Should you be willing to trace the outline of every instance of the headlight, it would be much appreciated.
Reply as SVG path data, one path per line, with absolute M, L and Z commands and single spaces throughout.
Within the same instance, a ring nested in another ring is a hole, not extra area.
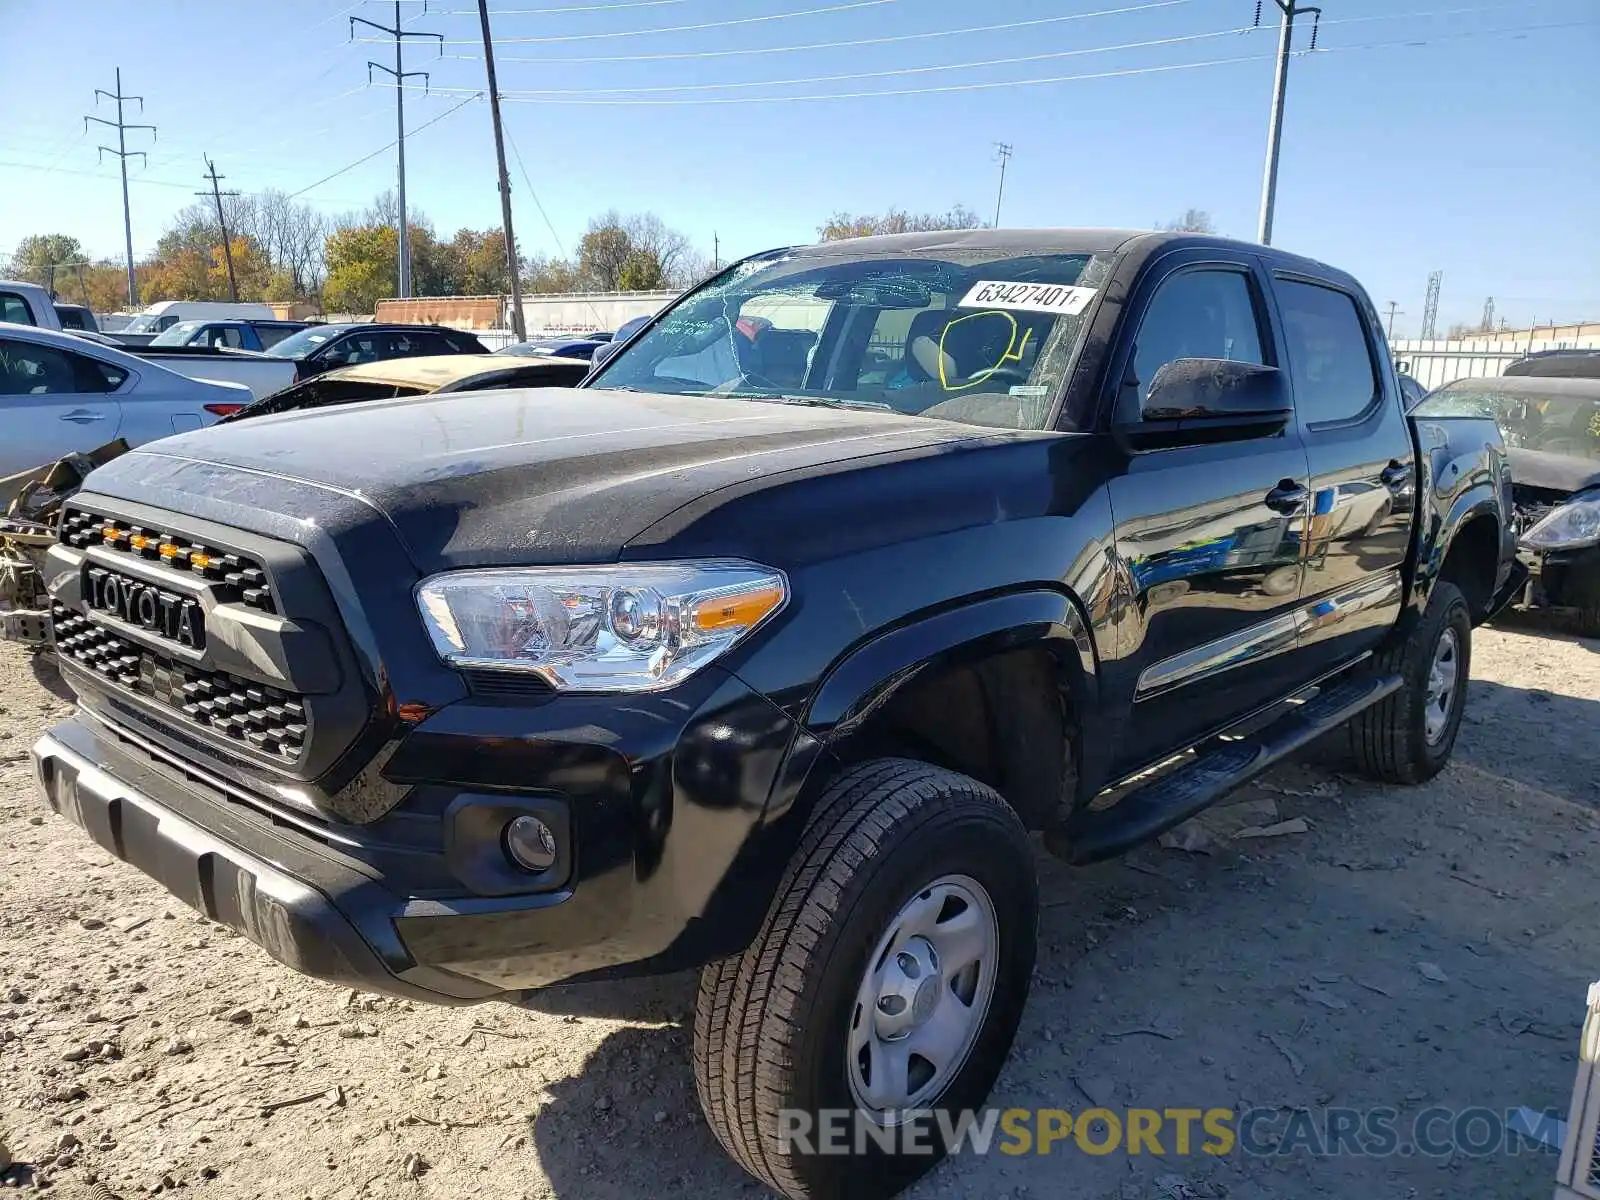
M 1522 537 L 1522 544 L 1533 549 L 1546 550 L 1577 548 L 1600 543 L 1600 494 L 1569 501 L 1552 510 Z
M 422 617 L 440 657 L 450 666 L 534 673 L 559 690 L 586 692 L 640 692 L 672 687 L 724 653 L 785 605 L 789 592 L 782 572 L 741 561 L 717 560 L 585 567 L 486 569 L 446 573 L 423 581 L 416 591 Z

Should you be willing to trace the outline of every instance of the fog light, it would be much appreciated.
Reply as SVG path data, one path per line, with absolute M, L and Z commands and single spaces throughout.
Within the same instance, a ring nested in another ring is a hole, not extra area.
M 504 843 L 509 857 L 519 866 L 531 872 L 542 872 L 555 865 L 558 849 L 555 834 L 545 822 L 533 816 L 524 815 L 515 818 L 505 826 Z

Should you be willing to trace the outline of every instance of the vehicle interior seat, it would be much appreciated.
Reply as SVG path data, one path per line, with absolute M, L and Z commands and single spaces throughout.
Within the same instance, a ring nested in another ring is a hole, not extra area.
M 768 328 L 761 331 L 754 340 L 751 373 L 767 380 L 779 387 L 801 388 L 805 385 L 812 350 L 817 342 L 817 335 L 812 331 Z

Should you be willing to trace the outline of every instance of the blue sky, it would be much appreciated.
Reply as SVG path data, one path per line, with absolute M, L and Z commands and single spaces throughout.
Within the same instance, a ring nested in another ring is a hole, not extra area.
M 1276 38 L 1276 7 L 1264 0 L 1262 30 L 1249 33 L 1255 0 L 491 0 L 507 126 L 550 221 L 547 225 L 512 160 L 518 238 L 527 253 L 572 249 L 591 214 L 652 209 L 709 254 L 715 233 L 723 258 L 810 239 L 830 212 L 967 205 L 991 218 L 998 176 L 993 143 L 1012 143 L 1004 225 L 1157 225 L 1191 206 L 1209 210 L 1225 234 L 1254 237 Z M 1445 271 L 1440 323 L 1477 319 L 1487 295 L 1507 320 L 1600 318 L 1600 224 L 1593 213 L 1600 177 L 1600 0 L 1545 6 L 1499 0 L 1325 0 L 1317 53 L 1293 60 L 1274 242 L 1352 270 L 1380 304 L 1398 300 L 1397 334 L 1416 329 L 1429 270 Z M 81 122 L 120 65 L 125 90 L 146 97 L 142 120 L 158 125 L 145 169 L 131 163 L 135 253 L 151 248 L 171 215 L 200 186 L 204 152 L 239 190 L 304 189 L 394 139 L 393 90 L 366 84 L 366 59 L 392 63 L 392 47 L 347 42 L 347 15 L 391 21 L 393 4 L 336 0 L 173 0 L 135 5 L 105 0 L 0 0 L 0 256 L 29 232 L 70 232 L 95 255 L 122 255 L 120 193 L 113 159 L 97 166 L 95 144 L 115 132 Z M 478 99 L 408 138 L 408 193 L 442 232 L 499 224 L 489 111 Z M 408 47 L 407 67 L 430 70 L 432 94 L 406 93 L 409 129 L 440 116 L 485 85 L 473 0 L 402 4 L 408 27 L 445 34 L 445 57 L 421 40 Z M 307 191 L 301 198 L 333 213 L 357 207 L 394 182 L 392 149 Z M 1309 46 L 1309 18 L 1302 18 L 1296 49 Z M 1025 86 L 1018 80 L 1096 75 Z

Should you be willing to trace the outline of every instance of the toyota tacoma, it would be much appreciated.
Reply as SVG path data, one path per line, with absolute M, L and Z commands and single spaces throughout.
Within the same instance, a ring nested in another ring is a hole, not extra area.
M 722 271 L 657 316 L 579 388 L 401 399 L 232 423 L 142 446 L 96 470 L 64 507 L 45 563 L 55 647 L 80 708 L 33 748 L 47 802 L 101 845 L 297 970 L 357 987 L 441 1004 L 494 1000 L 553 983 L 701 968 L 692 1057 L 709 1128 L 740 1164 L 789 1197 L 892 1194 L 944 1154 L 952 1113 L 982 1105 L 1008 1052 L 1034 971 L 1037 895 L 1030 831 L 1073 864 L 1112 857 L 1187 819 L 1318 736 L 1345 726 L 1358 765 L 1392 783 L 1426 781 L 1449 759 L 1465 704 L 1472 633 L 1519 586 L 1505 452 L 1488 416 L 1407 417 L 1373 304 L 1349 275 L 1279 250 L 1184 233 L 978 230 L 862 239 L 758 254 Z M 807 1152 L 792 1117 L 829 1110 L 848 1112 L 865 1130 L 846 1157 Z

